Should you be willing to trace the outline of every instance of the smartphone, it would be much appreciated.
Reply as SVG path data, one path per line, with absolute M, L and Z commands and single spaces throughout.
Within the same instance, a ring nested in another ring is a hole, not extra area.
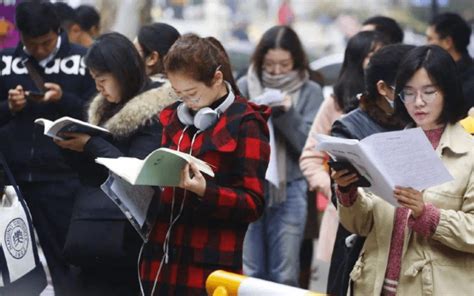
M 27 100 L 36 101 L 40 101 L 43 99 L 44 95 L 47 90 L 44 85 L 45 83 L 43 77 L 40 73 L 39 71 L 30 59 L 29 58 L 27 59 L 22 61 L 23 65 L 27 68 L 28 72 L 28 74 L 32 80 L 37 90 L 31 90 L 29 91 L 29 95 L 27 96 Z
M 346 161 L 338 161 L 330 160 L 329 159 L 328 164 L 333 170 L 338 171 L 345 169 L 346 169 L 351 173 L 356 173 L 359 179 L 358 180 L 355 184 L 358 187 L 369 187 L 372 185 L 371 184 L 366 177 L 362 176 L 357 170 L 350 162 Z
M 26 95 L 26 99 L 28 100 L 37 102 L 43 100 L 45 94 L 44 92 L 36 91 L 26 91 L 29 93 L 27 97 Z

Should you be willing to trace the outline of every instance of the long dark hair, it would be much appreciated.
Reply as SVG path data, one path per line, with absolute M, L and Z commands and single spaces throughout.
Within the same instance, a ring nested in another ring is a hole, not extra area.
M 110 103 L 106 103 L 109 105 L 103 117 L 105 120 L 109 118 L 122 107 L 132 98 L 142 92 L 148 83 L 148 79 L 145 73 L 144 64 L 138 52 L 131 41 L 124 36 L 118 33 L 108 33 L 99 37 L 88 51 L 84 59 L 86 65 L 88 69 L 98 73 L 110 73 L 117 81 L 120 87 L 121 100 L 118 104 Z
M 396 93 L 399 94 L 416 72 L 422 68 L 425 69 L 429 77 L 441 92 L 444 98 L 443 108 L 437 123 L 455 123 L 466 116 L 468 108 L 463 93 L 456 65 L 450 54 L 440 47 L 435 45 L 428 46 L 420 46 L 410 51 L 401 62 L 397 75 L 396 82 Z M 401 117 L 410 122 L 414 122 L 410 116 L 399 96 L 397 96 L 395 101 L 396 111 Z
M 263 65 L 263 61 L 265 56 L 270 49 L 282 49 L 290 52 L 294 63 L 293 70 L 296 70 L 300 72 L 301 77 L 303 77 L 305 70 L 309 70 L 308 63 L 308 59 L 298 36 L 294 30 L 287 26 L 274 26 L 265 32 L 259 42 L 252 57 L 251 61 L 256 71 L 257 75 L 260 80 L 262 79 Z
M 194 34 L 185 34 L 176 41 L 170 49 L 164 60 L 165 72 L 170 73 L 180 72 L 184 73 L 195 80 L 203 83 L 211 87 L 216 69 L 219 67 L 225 81 L 229 82 L 235 94 L 240 96 L 240 92 L 233 76 L 229 58 L 224 48 L 220 42 L 213 37 L 202 38 Z
M 336 102 L 340 110 L 342 110 L 346 113 L 357 107 L 358 102 L 356 96 L 358 94 L 364 92 L 364 74 L 363 63 L 365 58 L 378 46 L 384 45 L 384 40 L 380 33 L 373 31 L 362 31 L 350 38 L 345 51 L 343 63 L 336 83 L 335 84 L 333 89 Z

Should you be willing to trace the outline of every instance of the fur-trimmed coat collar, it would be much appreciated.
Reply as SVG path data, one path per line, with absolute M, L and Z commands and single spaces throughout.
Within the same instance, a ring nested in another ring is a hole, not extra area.
M 102 125 L 104 128 L 108 129 L 115 138 L 125 138 L 131 135 L 154 118 L 158 118 L 159 114 L 164 108 L 177 100 L 177 96 L 173 90 L 169 82 L 167 82 L 158 88 L 154 88 L 144 92 L 136 96 L 129 101 L 113 116 Z M 107 101 L 100 93 L 91 102 L 88 109 L 88 122 L 97 126 L 101 121 L 102 114 Z

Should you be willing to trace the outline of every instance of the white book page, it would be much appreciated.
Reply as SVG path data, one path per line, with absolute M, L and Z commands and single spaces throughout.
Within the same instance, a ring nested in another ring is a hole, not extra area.
M 392 205 L 397 205 L 395 198 L 393 196 L 393 189 L 389 184 L 385 175 L 379 169 L 369 153 L 367 153 L 358 140 L 341 138 L 324 135 L 316 135 L 318 143 L 317 149 L 319 150 L 326 151 L 331 157 L 337 161 L 348 161 L 355 167 L 357 171 L 369 181 L 371 185 L 368 189 L 377 195 L 383 198 Z
M 50 120 L 42 118 L 39 118 L 35 120 L 34 123 L 39 124 L 44 126 L 44 127 L 45 135 L 54 123 Z
M 56 134 L 50 132 L 51 129 L 54 124 L 54 122 L 50 120 L 42 118 L 39 118 L 35 120 L 34 123 L 45 126 L 44 127 L 44 135 L 46 135 L 59 140 L 65 140 L 61 138 L 54 135 Z
M 69 131 L 83 133 L 93 133 L 99 131 L 106 133 L 110 133 L 107 129 L 97 126 L 88 123 L 71 117 L 65 116 L 53 122 L 49 120 L 41 118 L 35 120 L 34 123 L 44 125 L 45 129 L 44 134 L 53 138 L 61 140 L 65 140 L 61 137 L 57 136 L 58 133 L 62 131 Z
M 271 183 L 276 187 L 279 188 L 279 182 L 280 178 L 279 178 L 277 162 L 276 149 L 276 145 L 274 128 L 271 116 L 267 122 L 269 133 L 270 155 L 269 161 L 265 176 L 265 179 Z
M 130 183 L 135 185 L 135 182 L 144 162 L 140 159 L 129 157 L 120 157 L 118 158 L 96 158 L 95 162 L 101 164 L 106 167 L 111 171 L 124 179 Z
M 130 221 L 132 225 L 145 241 L 147 240 L 147 233 L 144 233 L 144 225 L 146 221 L 148 212 L 154 193 L 153 187 L 147 186 L 135 186 L 130 184 L 122 179 L 117 175 L 110 173 L 109 178 L 101 185 L 101 189 L 114 201 L 124 214 Z
M 214 173 L 211 167 L 206 162 L 191 155 L 183 152 L 171 149 L 164 147 L 154 151 L 162 151 L 170 153 L 178 156 L 182 158 L 188 162 L 192 162 L 196 165 L 199 170 L 213 177 Z M 154 153 L 152 153 L 145 159 L 145 163 L 150 156 Z
M 389 179 L 391 187 L 398 186 L 411 187 L 420 191 L 429 187 L 444 183 L 453 179 L 449 172 L 445 167 L 420 127 L 406 130 L 374 134 L 361 141 L 377 163 L 382 169 L 384 173 Z
M 61 138 L 57 136 L 58 132 L 66 126 L 70 124 L 71 124 L 71 122 L 67 120 L 61 120 L 54 122 L 52 126 L 48 129 L 47 135 L 52 136 L 50 137 Z

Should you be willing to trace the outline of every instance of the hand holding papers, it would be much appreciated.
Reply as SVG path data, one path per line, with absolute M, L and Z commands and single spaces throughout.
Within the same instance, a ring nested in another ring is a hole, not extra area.
M 393 195 L 394 186 L 411 187 L 420 191 L 432 186 L 444 183 L 453 179 L 434 150 L 420 127 L 406 130 L 374 134 L 360 141 L 351 139 L 345 139 L 316 134 L 318 142 L 317 150 L 326 151 L 335 161 L 348 161 L 355 167 L 360 174 L 366 178 L 372 184 L 368 189 L 391 204 L 398 206 L 397 201 Z
M 276 105 L 280 105 L 283 100 L 285 96 L 285 92 L 284 94 L 281 90 L 276 89 L 266 88 L 264 92 L 264 93 L 257 97 L 252 99 L 253 102 L 260 105 L 267 105 L 271 106 Z

